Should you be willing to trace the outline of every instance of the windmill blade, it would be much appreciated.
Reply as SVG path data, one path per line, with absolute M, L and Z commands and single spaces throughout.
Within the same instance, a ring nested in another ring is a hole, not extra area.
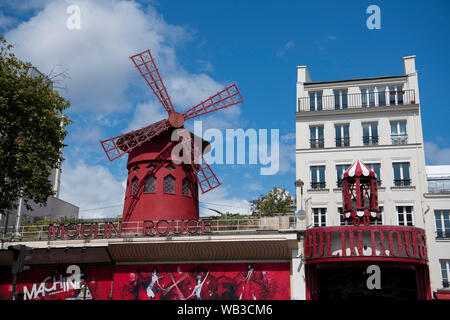
M 166 90 L 165 86 L 157 68 L 153 58 L 149 50 L 145 51 L 130 57 L 134 64 L 141 74 L 156 96 L 167 112 L 169 114 L 175 110 L 173 106 L 170 98 Z
M 203 194 L 211 190 L 220 186 L 222 182 L 220 182 L 208 163 L 204 159 L 202 150 L 201 145 L 196 145 L 195 141 L 190 134 L 189 136 L 183 136 L 183 140 L 180 142 L 185 146 L 182 148 L 190 153 L 190 157 L 186 160 L 189 162 L 184 164 L 190 164 L 192 167 L 194 173 L 195 171 L 195 176 Z
M 112 161 L 131 151 L 135 148 L 141 145 L 145 142 L 151 140 L 152 138 L 169 129 L 170 127 L 168 120 L 162 120 L 151 125 L 119 136 L 110 138 L 106 140 L 100 142 L 109 160 Z
M 235 105 L 244 101 L 236 85 L 237 84 L 233 84 L 197 105 L 191 108 L 183 113 L 184 119 L 186 120 L 206 114 L 215 111 Z
M 215 188 L 219 187 L 221 184 L 214 172 L 212 170 L 208 163 L 204 160 L 203 155 L 202 158 L 202 163 L 195 165 L 194 164 L 194 168 L 195 172 L 196 170 L 198 183 L 203 193 L 210 191 Z

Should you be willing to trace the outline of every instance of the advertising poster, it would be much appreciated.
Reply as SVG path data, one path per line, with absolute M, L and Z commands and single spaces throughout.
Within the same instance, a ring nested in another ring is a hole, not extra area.
M 224 263 L 222 264 L 152 264 L 115 266 L 113 300 L 221 300 L 225 299 L 232 300 L 290 300 L 290 270 L 289 263 Z

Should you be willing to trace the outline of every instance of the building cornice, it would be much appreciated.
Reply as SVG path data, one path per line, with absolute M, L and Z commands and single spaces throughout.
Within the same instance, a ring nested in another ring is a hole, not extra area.
M 361 108 L 363 107 L 334 110 L 336 109 L 329 110 L 311 111 L 304 111 L 296 112 L 296 120 L 312 119 L 316 118 L 322 120 L 327 117 L 335 117 L 346 116 L 346 117 L 354 115 L 356 119 L 364 115 L 372 115 L 375 113 L 381 113 L 381 112 L 393 114 L 394 113 L 400 113 L 409 112 L 414 113 L 419 112 L 420 106 L 419 104 L 409 104 L 405 105 L 392 107 L 390 106 L 375 107 L 371 107 Z
M 400 75 L 398 76 L 391 76 L 368 78 L 353 79 L 343 80 L 325 81 L 315 82 L 309 82 L 303 83 L 305 90 L 309 91 L 319 89 L 334 88 L 354 86 L 373 86 L 387 84 L 404 84 L 407 80 L 407 75 Z
M 353 152 L 356 151 L 381 150 L 404 149 L 414 149 L 417 147 L 422 147 L 422 143 L 408 143 L 410 144 L 388 145 L 381 145 L 359 146 L 336 147 L 314 148 L 302 148 L 304 149 L 297 148 L 296 153 L 298 154 L 307 152 L 308 153 L 323 153 L 324 151 L 331 152 L 342 152 L 349 151 Z

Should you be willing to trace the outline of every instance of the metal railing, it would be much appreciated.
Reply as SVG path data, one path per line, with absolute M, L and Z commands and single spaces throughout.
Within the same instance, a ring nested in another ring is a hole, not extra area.
M 325 189 L 326 187 L 326 182 L 311 182 L 311 188 L 314 189 Z
M 392 134 L 391 136 L 391 140 L 392 144 L 407 144 L 408 142 L 408 135 L 406 134 L 398 134 L 396 135 Z
M 297 112 L 330 110 L 340 110 L 360 108 L 365 108 L 389 106 L 395 106 L 415 104 L 415 92 L 413 88 L 409 90 L 399 91 L 371 92 L 346 94 L 346 103 L 344 103 L 337 101 L 335 95 L 304 97 L 298 98 Z
M 407 187 L 411 185 L 411 180 L 409 179 L 395 179 L 394 182 L 394 186 L 399 187 Z
M 341 138 L 336 138 L 336 147 L 343 147 L 350 146 L 350 137 L 345 137 Z
M 443 230 L 441 231 L 436 231 L 436 238 L 450 238 L 450 230 Z
M 379 137 L 377 136 L 363 136 L 362 141 L 363 139 L 363 145 L 366 146 L 378 145 L 379 141 Z
M 310 147 L 313 148 L 324 148 L 324 139 L 322 138 L 318 138 L 320 139 L 310 139 Z
M 296 230 L 297 224 L 297 217 L 290 215 L 280 215 L 271 217 L 232 219 L 202 218 L 197 221 L 197 227 L 203 222 L 207 222 L 208 234 L 223 234 L 240 232 L 263 231 Z M 118 236 L 115 232 L 111 232 L 112 228 L 111 223 L 116 230 L 120 230 L 121 237 L 125 238 L 136 237 L 143 237 L 144 224 L 143 220 L 138 222 L 91 222 L 66 224 L 61 239 L 68 240 L 76 239 L 81 240 L 92 239 L 95 237 L 88 237 L 92 234 L 91 225 L 96 224 L 95 231 L 96 239 L 113 238 Z M 14 226 L 8 227 L 6 231 L 3 229 L 0 234 L 0 238 L 5 241 L 40 241 L 57 240 L 54 236 L 58 231 L 60 224 L 56 223 L 50 231 L 50 225 L 34 225 L 20 226 L 16 233 Z M 182 224 L 187 225 L 188 221 L 177 220 L 175 221 L 168 221 L 168 224 L 162 225 L 162 229 L 169 227 L 178 230 L 183 228 Z M 184 232 L 179 235 L 192 235 L 192 233 Z M 158 236 L 158 233 L 153 233 L 153 236 Z M 179 234 L 174 232 L 171 236 Z M 109 236 L 105 236 L 108 232 Z M 80 227 L 84 225 L 83 229 Z

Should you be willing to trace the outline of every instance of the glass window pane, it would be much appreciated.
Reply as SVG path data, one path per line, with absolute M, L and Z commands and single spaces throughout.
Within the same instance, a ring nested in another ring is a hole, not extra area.
M 348 138 L 349 136 L 349 126 L 348 124 L 343 126 L 344 130 L 343 129 L 344 133 L 344 137 Z
M 400 121 L 399 124 L 399 134 L 406 134 L 406 121 Z
M 409 167 L 409 163 L 404 163 L 402 164 L 403 168 L 403 179 L 405 180 L 409 180 L 410 178 Z
M 398 129 L 397 131 L 398 127 L 398 122 L 394 121 L 390 123 L 391 127 L 391 134 L 393 135 L 397 135 L 398 133 Z
M 324 166 L 320 166 L 319 168 L 320 182 L 325 182 L 325 168 Z
M 342 108 L 345 109 L 347 108 L 347 90 L 343 90 L 342 93 L 342 98 L 341 96 L 342 102 Z
M 310 168 L 311 172 L 311 180 L 313 183 L 317 182 L 317 167 L 313 166 Z
M 341 125 L 336 125 L 335 127 L 335 131 L 336 139 L 341 139 Z
M 324 127 L 322 126 L 318 126 L 318 137 L 319 139 L 323 139 L 324 135 Z
M 401 179 L 400 166 L 402 164 L 398 163 L 394 163 L 393 165 L 394 173 L 394 180 L 399 180 Z
M 311 126 L 310 129 L 310 139 L 316 139 L 316 128 L 315 126 Z

